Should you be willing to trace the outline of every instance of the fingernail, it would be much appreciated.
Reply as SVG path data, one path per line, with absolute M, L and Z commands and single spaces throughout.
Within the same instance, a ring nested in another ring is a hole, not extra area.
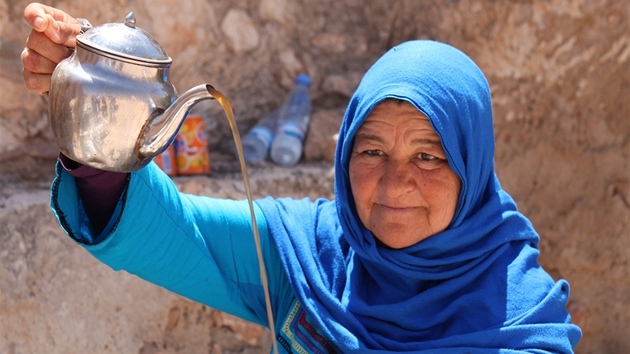
M 35 29 L 40 29 L 44 21 L 43 18 L 38 16 L 39 17 L 36 17 L 33 23 Z

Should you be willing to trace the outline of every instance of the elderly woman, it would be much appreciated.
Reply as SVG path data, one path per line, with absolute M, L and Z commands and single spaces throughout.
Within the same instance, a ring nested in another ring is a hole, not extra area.
M 427 353 L 572 352 L 581 335 L 565 308 L 570 291 L 566 281 L 555 282 L 538 264 L 538 236 L 528 219 L 520 213 L 511 197 L 502 189 L 494 171 L 494 141 L 490 91 L 484 75 L 469 57 L 449 45 L 432 41 L 410 41 L 390 49 L 369 69 L 350 101 L 341 127 L 335 162 L 335 200 L 301 200 L 264 198 L 255 203 L 269 285 L 278 346 L 281 352 Z M 52 189 L 52 208 L 65 232 L 97 258 L 115 269 L 122 269 L 204 304 L 268 326 L 265 303 L 251 233 L 248 203 L 180 194 L 168 177 L 153 164 L 129 175 L 94 170 L 61 157 Z M 77 21 L 63 13 L 56 24 L 44 11 L 61 14 L 58 10 L 33 4 L 25 9 L 25 18 L 34 28 L 23 54 L 26 84 L 34 91 L 46 91 L 53 66 L 64 54 L 64 45 L 72 44 Z

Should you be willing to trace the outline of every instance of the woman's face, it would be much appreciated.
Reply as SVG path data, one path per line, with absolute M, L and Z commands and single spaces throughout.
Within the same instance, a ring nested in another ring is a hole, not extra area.
M 433 129 L 427 117 L 408 102 L 392 100 L 387 100 L 377 105 L 357 132 L 349 165 L 349 171 L 351 187 L 359 217 L 364 226 L 368 229 L 386 246 L 397 249 L 413 245 L 447 228 L 454 216 L 461 186 L 461 182 L 448 163 L 438 135 Z

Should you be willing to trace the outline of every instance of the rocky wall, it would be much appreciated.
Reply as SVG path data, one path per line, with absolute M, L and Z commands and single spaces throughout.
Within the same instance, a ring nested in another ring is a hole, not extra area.
M 135 11 L 139 26 L 153 34 L 174 60 L 170 77 L 180 92 L 205 81 L 212 84 L 230 98 L 242 131 L 281 102 L 295 74 L 306 70 L 313 78 L 314 116 L 306 152 L 307 160 L 330 159 L 334 138 L 343 109 L 364 71 L 388 48 L 407 39 L 428 38 L 449 42 L 469 54 L 488 76 L 493 96 L 496 134 L 496 167 L 500 180 L 541 234 L 541 263 L 554 277 L 567 279 L 571 285 L 570 311 L 585 333 L 577 353 L 621 353 L 630 351 L 630 264 L 630 76 L 630 3 L 616 0 L 386 1 L 191 0 L 177 3 L 165 0 L 47 1 L 94 24 L 121 22 L 128 11 Z M 264 331 L 100 265 L 63 236 L 46 204 L 56 149 L 48 125 L 45 99 L 24 89 L 19 58 L 28 29 L 20 14 L 28 1 L 0 0 L 0 235 L 0 353 L 60 353 L 77 352 L 116 353 L 265 352 L 269 343 Z M 314 195 L 330 193 L 330 164 L 309 162 L 290 170 L 261 167 L 255 170 L 257 195 Z M 230 197 L 243 196 L 235 166 L 224 154 L 216 158 L 212 178 L 177 178 L 181 187 L 191 192 Z M 213 152 L 231 150 L 228 126 L 218 104 L 203 104 Z

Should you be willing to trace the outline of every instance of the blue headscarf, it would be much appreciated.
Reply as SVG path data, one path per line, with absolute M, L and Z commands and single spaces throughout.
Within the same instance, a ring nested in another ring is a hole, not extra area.
M 490 90 L 484 75 L 472 60 L 459 50 L 439 42 L 419 40 L 404 43 L 391 49 L 369 69 L 350 101 L 341 126 L 335 161 L 335 201 L 300 201 L 268 198 L 259 201 L 297 298 L 313 320 L 341 351 L 362 353 L 401 352 L 417 353 L 504 352 L 532 349 L 554 352 L 571 352 L 581 337 L 580 329 L 572 324 L 565 308 L 569 293 L 568 284 L 563 280 L 556 282 L 537 264 L 539 238 L 528 219 L 519 213 L 513 200 L 501 187 L 494 171 L 494 138 Z M 406 100 L 428 117 L 440 138 L 450 166 L 461 179 L 462 185 L 455 216 L 447 229 L 407 248 L 397 250 L 383 247 L 361 223 L 355 207 L 349 180 L 348 168 L 355 135 L 361 125 L 376 105 L 386 99 Z

